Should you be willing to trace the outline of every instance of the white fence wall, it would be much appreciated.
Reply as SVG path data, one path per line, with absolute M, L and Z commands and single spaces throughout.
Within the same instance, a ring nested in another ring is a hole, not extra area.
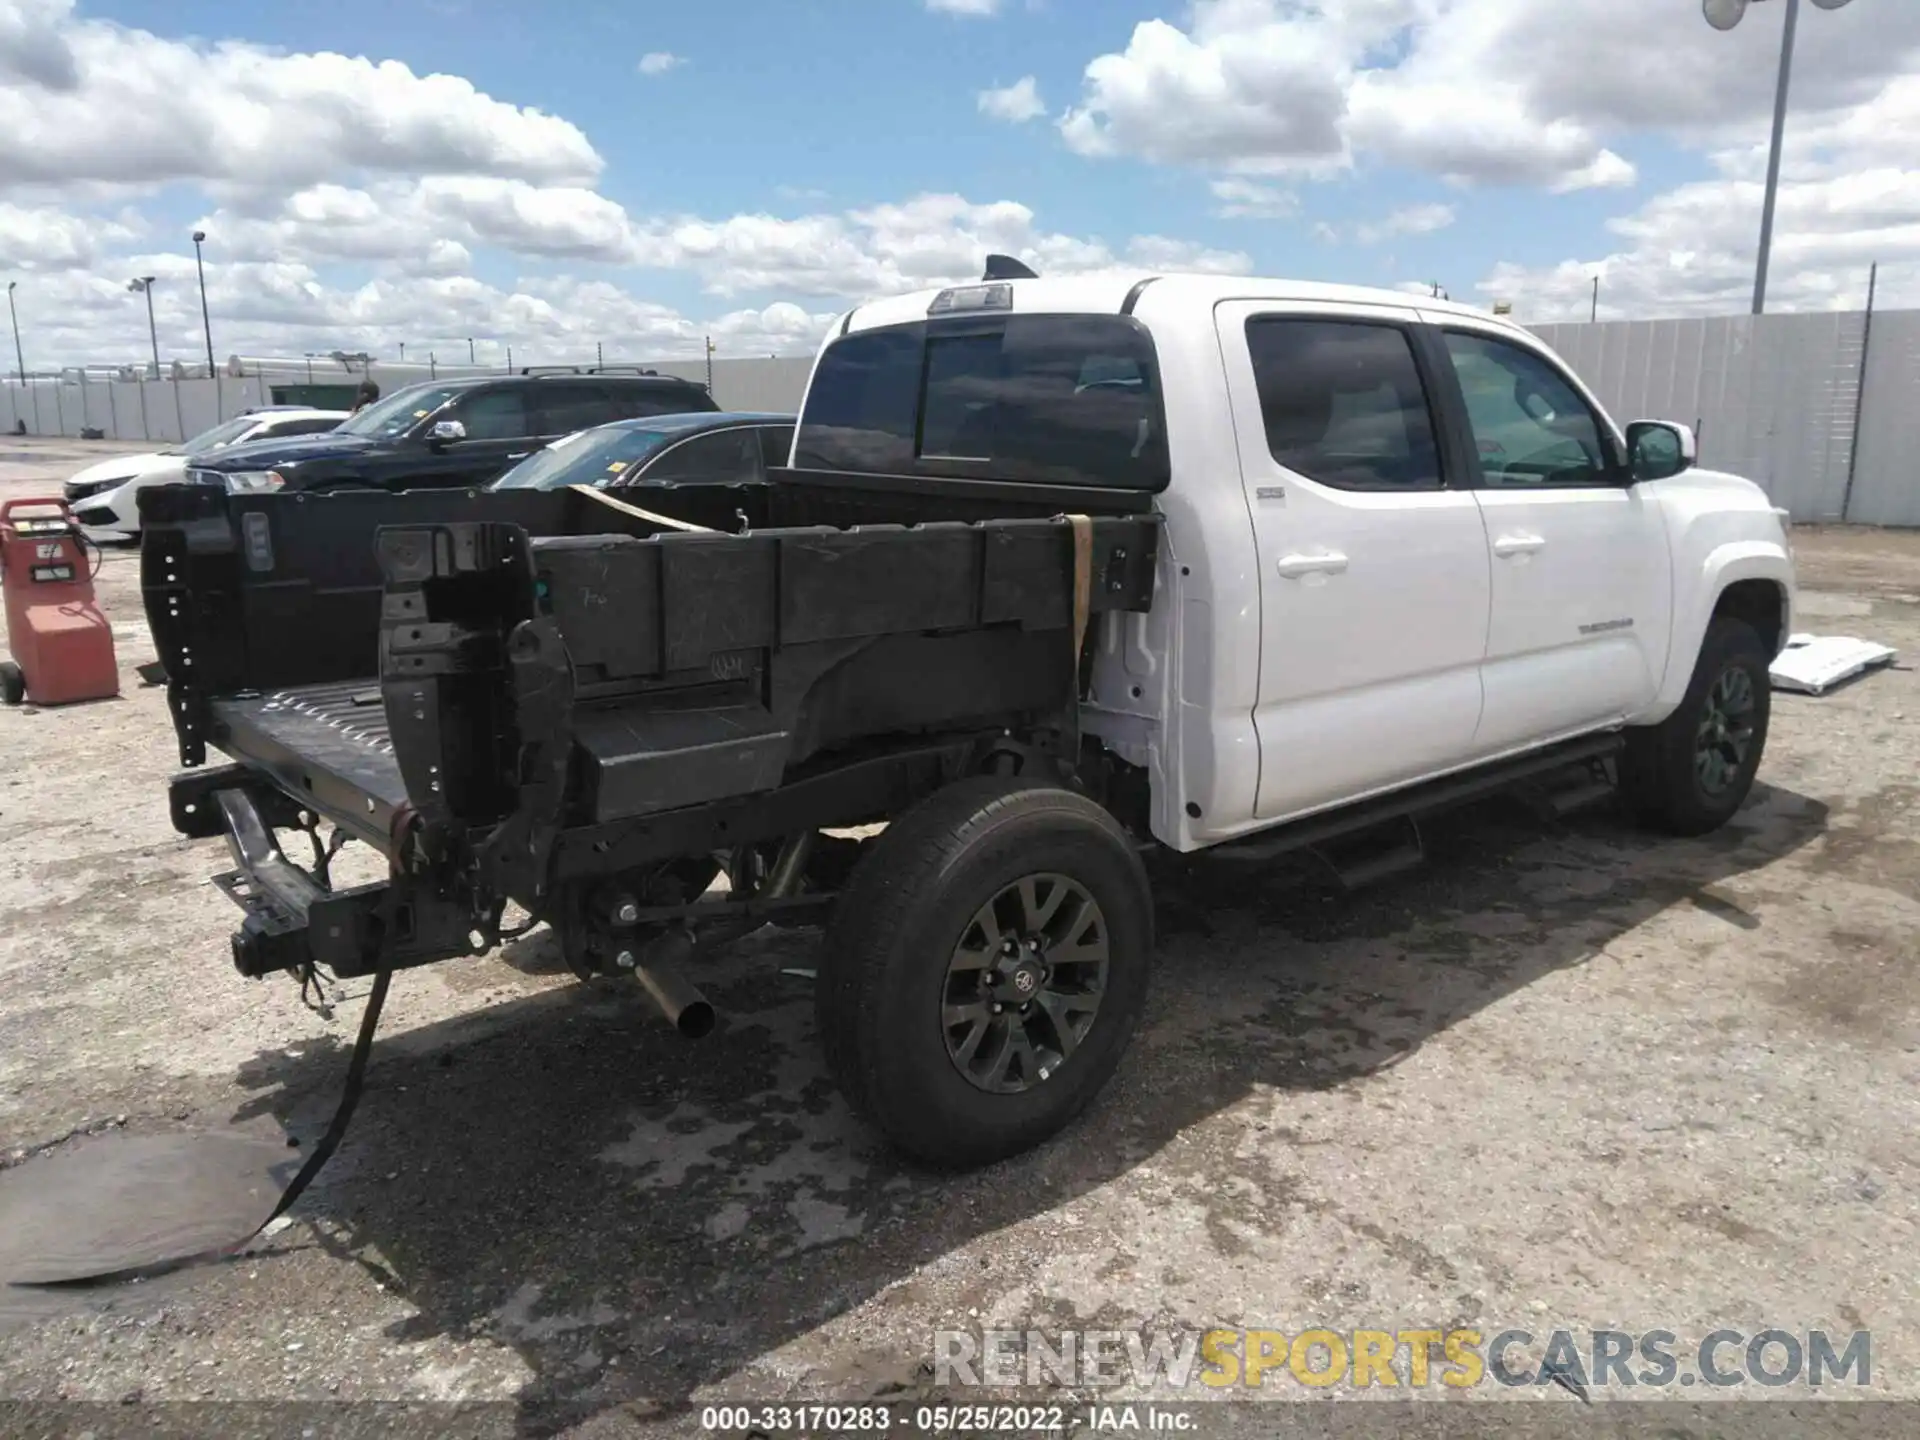
M 1618 419 L 1661 418 L 1692 424 L 1699 431 L 1703 463 L 1753 478 L 1802 523 L 1849 521 L 1896 526 L 1920 524 L 1920 311 L 1881 311 L 1868 318 L 1861 312 L 1536 326 L 1534 331 L 1570 361 Z M 119 382 L 63 380 L 0 385 L 0 431 L 11 432 L 21 418 L 32 434 L 77 436 L 87 426 L 116 439 L 173 444 L 251 406 L 270 403 L 272 385 L 355 380 L 335 367 L 309 376 L 297 367 L 265 376 Z M 711 367 L 714 398 L 725 409 L 794 413 L 800 405 L 812 358 L 716 359 Z M 385 392 L 425 377 L 425 366 L 375 366 L 372 373 Z M 705 382 L 706 362 L 656 362 L 661 372 Z M 465 366 L 438 368 L 442 376 L 479 373 Z
M 1847 519 L 1861 523 L 1895 526 L 1920 526 L 1920 311 L 1877 312 L 1872 318 L 1866 388 L 1862 404 L 1862 423 Z
M 23 419 L 29 434 L 79 436 L 84 428 L 99 429 L 107 439 L 175 444 L 251 407 L 271 403 L 269 383 L 258 376 L 239 379 L 221 376 L 214 379 L 120 381 L 36 380 L 24 387 L 12 382 L 0 385 L 0 432 L 12 433 Z
M 1587 380 L 1618 419 L 1661 418 L 1697 426 L 1703 463 L 1754 479 L 1800 523 L 1850 522 L 1920 527 L 1920 311 L 1879 311 L 1870 318 L 1862 311 L 1531 327 Z
M 1540 326 L 1534 328 L 1594 389 L 1619 421 L 1656 417 L 1697 427 L 1703 464 L 1752 478 L 1800 522 L 1839 521 L 1843 516 L 1859 397 L 1865 314 L 1856 312 Z

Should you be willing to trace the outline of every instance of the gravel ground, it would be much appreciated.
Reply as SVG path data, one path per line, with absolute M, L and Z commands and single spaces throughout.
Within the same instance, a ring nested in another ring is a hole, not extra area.
M 935 1330 L 1210 1326 L 1675 1331 L 1684 1348 L 1712 1329 L 1871 1332 L 1874 1395 L 1920 1396 L 1920 1293 L 1913 1270 L 1920 1193 L 1920 977 L 1910 957 L 1920 899 L 1915 673 L 1903 664 L 1822 699 L 1779 697 L 1762 783 L 1736 824 L 1702 842 L 1653 843 L 1603 809 L 1555 822 L 1494 802 L 1433 826 L 1428 867 L 1349 897 L 1303 867 L 1168 866 L 1159 880 L 1161 951 L 1148 1022 L 1106 1099 L 1062 1140 L 987 1173 L 941 1180 L 894 1163 L 845 1114 L 813 1050 L 806 980 L 779 971 L 812 963 L 809 933 L 761 932 L 711 977 L 723 1027 L 695 1046 L 661 1026 L 636 988 L 574 983 L 541 933 L 496 956 L 398 975 L 360 1114 L 338 1157 L 282 1227 L 242 1260 L 111 1294 L 0 1300 L 0 1401 L 491 1401 L 509 1428 L 615 1433 L 659 1419 L 688 1429 L 715 1399 L 924 1397 Z M 162 696 L 132 669 L 154 655 L 140 614 L 135 554 L 108 551 L 98 583 L 118 641 L 124 693 L 115 702 L 0 713 L 0 1160 L 16 1187 L 53 1156 L 115 1136 L 208 1130 L 311 1143 L 336 1099 L 365 985 L 316 1012 L 291 984 L 237 978 L 225 942 L 238 914 L 207 882 L 225 849 L 172 834 L 162 792 L 175 756 Z M 1800 531 L 1804 628 L 1867 636 L 1920 653 L 1920 535 Z M 0 498 L 40 492 L 108 447 L 10 439 L 0 450 Z M 1288 1381 L 1260 1392 L 1277 1400 L 1327 1394 Z M 1740 1392 L 1807 1402 L 1806 1388 Z

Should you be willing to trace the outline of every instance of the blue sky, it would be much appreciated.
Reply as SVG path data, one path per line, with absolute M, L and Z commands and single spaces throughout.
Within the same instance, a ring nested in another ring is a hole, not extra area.
M 487 328 L 505 343 L 578 343 L 603 313 L 670 349 L 715 326 L 742 347 L 807 348 L 823 317 L 881 286 L 969 267 L 992 240 L 1077 268 L 1150 262 L 1402 287 L 1438 281 L 1454 296 L 1552 319 L 1584 311 L 1595 273 L 1609 314 L 1732 311 L 1750 269 L 1777 22 L 1718 36 L 1677 0 L 827 0 L 552 0 L 535 5 L 497 0 L 0 0 L 37 16 L 50 40 L 13 66 L 31 77 L 49 46 L 70 45 L 82 75 L 69 118 L 109 111 L 93 148 L 59 131 L 63 169 L 0 196 L 0 264 L 47 271 L 111 317 L 108 287 L 130 263 L 161 273 L 162 328 L 183 333 L 194 316 L 176 304 L 182 231 L 205 220 L 215 302 L 249 345 L 317 329 L 379 343 Z M 1911 61 L 1920 47 L 1920 8 L 1879 1 L 1878 35 L 1862 28 L 1869 4 L 1805 21 L 1782 225 L 1780 304 L 1843 304 L 1862 284 L 1860 225 L 1880 226 L 1897 265 L 1920 218 L 1920 177 L 1859 119 L 1920 117 Z M 140 125 L 186 136 L 145 184 L 107 153 Z M 442 152 L 432 75 L 457 76 L 478 92 L 477 113 L 444 120 L 456 161 Z M 297 67 L 326 54 L 406 67 L 350 76 L 337 96 Z M 30 152 L 53 110 L 0 92 L 0 120 Z M 1029 83 L 1035 112 L 988 113 L 981 92 Z M 1842 181 L 1889 174 L 1895 206 L 1881 185 L 1856 218 Z M 875 226 L 870 211 L 954 196 Z M 275 173 L 267 148 L 320 148 Z M 151 61 L 150 98 L 117 77 Z M 556 139 L 529 111 L 575 127 Z
M 1178 10 L 1123 0 L 1017 0 L 992 18 L 935 12 L 903 0 L 723 0 L 705 4 L 556 0 L 544 6 L 501 0 L 356 0 L 239 6 L 229 0 L 101 0 L 86 11 L 164 33 L 220 38 L 236 35 L 289 50 L 332 49 L 461 74 L 494 97 L 561 115 L 579 125 L 609 163 L 599 190 L 634 211 L 801 214 L 888 202 L 931 187 L 981 200 L 1020 197 L 1050 230 L 1115 237 L 1160 231 L 1253 256 L 1261 271 L 1370 284 L 1433 280 L 1462 291 L 1499 259 L 1541 266 L 1594 247 L 1618 197 L 1597 191 L 1552 197 L 1526 187 L 1493 187 L 1475 194 L 1456 225 L 1362 253 L 1315 236 L 1314 223 L 1363 224 L 1415 205 L 1459 203 L 1458 192 L 1436 178 L 1390 166 L 1314 186 L 1296 217 L 1218 219 L 1205 174 L 1073 155 L 1045 125 L 1008 126 L 981 115 L 975 93 L 1032 75 L 1055 106 L 1074 96 L 1089 58 L 1124 47 L 1136 23 Z M 1650 139 L 1626 148 L 1649 184 L 1665 188 L 1708 173 L 1707 162 Z M 669 53 L 685 62 L 656 77 L 636 73 L 641 55 Z M 655 281 L 683 301 L 687 290 L 666 275 Z M 196 207 L 183 197 L 171 209 L 185 221 Z

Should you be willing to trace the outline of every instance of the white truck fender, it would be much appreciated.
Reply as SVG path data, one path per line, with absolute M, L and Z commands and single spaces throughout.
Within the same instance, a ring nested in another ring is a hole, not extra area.
M 1765 539 L 1745 539 L 1725 542 L 1713 548 L 1697 566 L 1676 565 L 1674 618 L 1664 675 L 1653 706 L 1636 721 L 1656 724 L 1680 704 L 1691 680 L 1696 658 L 1717 604 L 1728 588 L 1743 581 L 1760 581 L 1774 584 L 1780 593 L 1781 621 L 1778 643 L 1783 645 L 1792 628 L 1795 582 L 1793 560 L 1783 544 Z

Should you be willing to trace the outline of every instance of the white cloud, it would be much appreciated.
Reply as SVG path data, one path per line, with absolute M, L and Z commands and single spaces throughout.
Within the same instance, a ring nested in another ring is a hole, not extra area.
M 1007 87 L 984 89 L 976 97 L 979 110 L 992 118 L 1012 123 L 1025 123 L 1046 113 L 1046 106 L 1039 93 L 1036 77 L 1028 74 Z
M 1024 204 L 933 194 L 858 210 L 787 218 L 753 213 L 723 218 L 636 219 L 594 192 L 472 177 L 428 177 L 359 189 L 329 184 L 300 190 L 276 205 L 219 209 L 207 215 L 209 301 L 221 353 L 291 354 L 340 348 L 388 354 L 478 337 L 530 354 L 578 353 L 593 340 L 618 341 L 624 353 L 697 354 L 696 338 L 709 333 L 746 353 L 805 353 L 834 313 L 866 297 L 977 279 L 987 253 L 1016 254 L 1043 274 L 1139 273 L 1144 270 L 1246 273 L 1250 256 L 1157 234 L 1117 243 L 1045 230 Z M 142 252 L 137 225 L 55 210 L 0 206 L 0 244 L 36 247 L 46 263 L 26 275 L 21 296 L 34 364 L 126 360 L 143 332 L 122 288 L 129 274 L 153 274 L 163 351 L 190 357 L 199 346 L 196 278 L 192 253 Z M 471 274 L 478 251 L 687 272 L 728 304 L 707 321 L 650 301 L 608 273 L 546 276 L 497 287 Z
M 1215 214 L 1223 218 L 1284 218 L 1298 212 L 1298 198 L 1292 192 L 1238 177 L 1227 177 L 1210 181 L 1210 192 L 1218 203 Z
M 997 14 L 1002 0 L 923 0 L 924 7 L 932 12 L 971 17 L 985 17 Z
M 662 75 L 689 62 L 684 58 L 671 52 L 657 51 L 644 54 L 636 67 L 641 74 L 650 77 Z
M 1920 166 L 1900 136 L 1920 130 L 1920 78 L 1900 77 L 1863 106 L 1795 119 L 1790 129 L 1778 200 L 1768 298 L 1769 310 L 1858 307 L 1863 301 L 1872 264 L 1882 264 L 1880 299 L 1886 305 L 1920 305 Z M 1513 301 L 1517 316 L 1536 321 L 1587 316 L 1593 276 L 1600 275 L 1602 316 L 1744 313 L 1750 303 L 1763 193 L 1765 146 L 1747 146 L 1713 154 L 1714 175 L 1656 196 L 1606 226 L 1612 240 L 1548 266 L 1495 265 L 1477 288 L 1490 298 Z
M 295 192 L 266 214 L 221 210 L 202 218 L 196 227 L 206 230 L 213 253 L 251 261 L 280 257 L 320 261 L 401 261 L 417 256 L 430 244 L 497 248 L 518 254 L 625 264 L 636 256 L 632 222 L 621 205 L 580 187 L 538 187 L 519 180 L 471 176 L 429 176 L 417 181 L 388 181 L 363 189 L 326 184 Z
M 1391 213 L 1381 221 L 1360 224 L 1351 232 L 1359 244 L 1374 245 L 1393 238 L 1431 234 L 1451 226 L 1457 217 L 1454 207 L 1446 204 L 1426 204 L 1403 208 Z
M 0 0 L 0 150 L 0 184 L 70 192 L 91 184 L 150 189 L 181 180 L 291 189 L 358 171 L 417 174 L 481 173 L 547 184 L 592 181 L 602 170 L 601 158 L 576 126 L 554 116 L 491 98 L 459 76 L 417 74 L 404 64 L 327 53 L 287 54 L 235 40 L 211 44 L 170 39 L 110 22 L 78 19 L 71 0 Z
M 1046 273 L 1085 273 L 1137 263 L 1162 267 L 1246 272 L 1249 256 L 1157 237 L 1137 237 L 1117 249 L 1103 240 L 1046 231 L 1027 206 L 1011 201 L 979 203 L 955 194 L 933 194 L 842 213 L 816 212 L 791 218 L 750 212 L 715 220 L 694 216 L 636 218 L 602 195 L 574 187 L 537 187 L 518 180 L 429 176 L 417 182 L 383 182 L 366 189 L 321 184 L 295 193 L 271 208 L 218 209 L 196 223 L 207 232 L 210 260 L 255 263 L 283 260 L 319 266 L 342 263 L 388 264 L 419 274 L 459 274 L 478 250 L 693 273 L 710 293 L 723 296 L 764 293 L 841 298 L 859 298 L 975 278 L 987 253 L 1016 254 Z
M 1393 211 L 1382 219 L 1339 226 L 1326 222 L 1315 223 L 1312 234 L 1325 243 L 1373 246 L 1395 238 L 1423 236 L 1451 227 L 1457 218 L 1455 207 L 1447 204 L 1430 203 L 1409 206 Z
M 1322 26 L 1307 19 L 1286 18 L 1249 26 L 1204 5 L 1198 5 L 1192 34 L 1159 19 L 1138 24 L 1124 53 L 1099 56 L 1086 66 L 1084 100 L 1061 119 L 1062 134 L 1073 149 L 1089 156 L 1129 154 L 1164 163 L 1226 164 L 1258 170 L 1337 156 L 1343 149 L 1340 121 L 1349 66 Z
M 1160 236 L 1142 236 L 1129 243 L 1125 250 L 1123 264 L 1116 261 L 1088 267 L 1098 271 L 1130 270 L 1141 266 L 1164 271 L 1240 275 L 1249 274 L 1253 268 L 1251 257 L 1242 252 L 1220 250 L 1186 241 Z
M 977 203 L 955 194 L 929 194 L 841 214 L 815 214 L 788 220 L 762 214 L 735 216 L 719 222 L 691 219 L 643 227 L 636 242 L 638 263 L 694 270 L 713 294 L 728 295 L 761 291 L 857 298 L 977 279 L 985 254 L 1002 252 L 1023 259 L 1041 273 L 1085 274 L 1141 266 L 1245 272 L 1252 267 L 1249 256 L 1143 236 L 1116 250 L 1102 240 L 1042 231 L 1029 207 L 1012 201 Z
M 52 0 L 16 0 L 0 6 L 0 78 L 51 91 L 70 91 L 79 85 L 78 64 L 60 24 L 67 7 Z
M 89 269 L 114 249 L 121 249 L 141 235 L 146 227 L 136 214 L 113 219 L 77 215 L 46 207 L 23 207 L 0 202 L 0 250 L 11 272 L 52 272 Z
M 604 344 L 609 355 L 635 359 L 699 358 L 710 335 L 720 355 L 810 354 L 838 312 L 813 310 L 788 302 L 726 310 L 702 319 L 644 299 L 611 282 L 562 277 L 497 287 L 463 275 L 419 277 L 386 276 L 356 286 L 329 285 L 311 266 L 280 262 L 224 265 L 207 273 L 217 355 L 295 355 L 360 349 L 384 358 L 437 356 L 442 363 L 466 363 L 469 336 L 484 363 L 502 363 L 510 346 L 516 364 L 578 360 Z M 82 362 L 141 363 L 147 352 L 144 300 L 127 292 L 117 270 L 114 274 L 70 272 L 25 280 L 17 293 L 29 368 Z M 141 270 L 159 275 L 153 294 L 161 358 L 193 360 L 205 353 L 191 259 L 181 265 L 161 256 Z
M 1562 194 L 1594 189 L 1630 188 L 1638 182 L 1638 171 L 1634 165 L 1611 150 L 1603 149 L 1589 165 L 1570 171 L 1551 184 L 1552 192 Z
M 1067 145 L 1089 156 L 1121 155 L 1247 174 L 1329 174 L 1367 161 L 1418 169 L 1458 184 L 1530 185 L 1558 191 L 1632 184 L 1634 168 L 1607 142 L 1617 135 L 1656 132 L 1694 141 L 1763 121 L 1770 107 L 1778 29 L 1756 22 L 1725 36 L 1706 27 L 1695 4 L 1664 0 L 1196 0 L 1184 28 L 1159 18 L 1136 25 L 1124 49 L 1095 57 L 1085 68 L 1081 97 L 1060 122 Z M 1859 104 L 1920 58 L 1920 4 L 1858 6 L 1806 17 L 1795 68 L 1796 106 L 1803 111 Z

